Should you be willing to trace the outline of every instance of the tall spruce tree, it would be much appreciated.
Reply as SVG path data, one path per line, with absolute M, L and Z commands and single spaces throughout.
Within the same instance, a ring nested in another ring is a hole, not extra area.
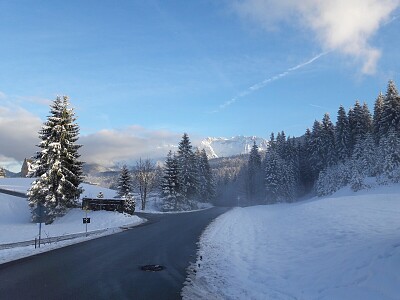
M 350 140 L 349 123 L 347 115 L 345 109 L 341 104 L 338 111 L 337 120 L 335 130 L 336 151 L 339 162 L 344 162 L 348 158 L 350 154 Z
M 335 144 L 335 130 L 334 126 L 331 121 L 328 113 L 325 113 L 322 121 L 321 136 L 321 143 L 322 147 L 321 151 L 323 160 L 323 167 L 325 167 L 330 166 L 335 164 L 337 158 Z
M 282 161 L 277 154 L 275 149 L 269 149 L 266 154 L 264 165 L 265 165 L 265 179 L 266 199 L 266 203 L 270 204 L 278 202 L 281 194 L 282 172 Z
M 315 178 L 314 179 L 313 174 L 310 162 L 310 148 L 311 132 L 309 128 L 307 128 L 304 137 L 304 142 L 301 144 L 299 144 L 299 174 L 302 186 L 304 187 L 305 191 L 306 192 L 307 192 L 311 191 Z
M 400 124 L 400 97 L 396 87 L 394 81 L 390 80 L 388 84 L 387 90 L 384 101 L 382 117 L 380 125 L 380 136 L 386 135 L 391 128 L 395 130 L 399 130 Z
M 196 153 L 197 166 L 198 172 L 197 171 L 198 179 L 197 181 L 198 185 L 199 201 L 206 202 L 211 202 L 215 195 L 215 187 L 214 180 L 210 165 L 208 159 L 207 155 L 204 149 L 200 150 L 202 151 L 197 150 Z
M 169 150 L 165 163 L 164 168 L 164 172 L 161 183 L 161 196 L 163 199 L 163 210 L 168 211 L 174 211 L 183 209 L 183 198 L 181 194 L 180 184 L 179 177 L 180 171 L 178 161 L 176 156 Z
M 348 113 L 350 132 L 351 150 L 351 154 L 356 143 L 364 139 L 367 133 L 372 132 L 372 118 L 367 105 L 365 102 L 362 107 L 358 100 L 357 100 L 353 108 L 349 110 L 349 115 Z
M 28 199 L 32 212 L 32 221 L 38 221 L 38 206 L 45 212 L 45 222 L 51 223 L 55 217 L 63 215 L 67 209 L 76 205 L 79 197 L 83 190 L 79 186 L 82 181 L 82 162 L 78 160 L 80 156 L 77 150 L 82 146 L 75 143 L 78 141 L 79 130 L 73 109 L 69 107 L 69 101 L 67 96 L 62 97 L 57 97 L 50 106 L 50 114 L 39 132 L 40 144 L 41 151 L 37 153 L 34 165 L 37 166 L 31 176 L 38 177 L 33 183 L 28 192 Z
M 128 198 L 129 194 L 132 192 L 133 186 L 132 177 L 130 172 L 127 166 L 123 164 L 121 171 L 121 172 L 118 178 L 117 193 L 118 197 L 124 198 Z
M 197 172 L 194 155 L 189 137 L 185 132 L 179 144 L 177 154 L 177 158 L 180 170 L 179 179 L 180 191 L 187 205 L 191 207 L 191 202 L 198 194 Z
M 380 150 L 383 159 L 382 164 L 382 170 L 383 174 L 389 182 L 400 182 L 400 140 L 398 132 L 394 128 L 390 128 L 388 134 L 381 139 Z
M 382 93 L 379 93 L 374 105 L 373 126 L 373 133 L 375 142 L 378 146 L 382 132 L 383 134 L 383 129 L 381 128 L 384 108 L 384 97 Z
M 320 121 L 315 120 L 313 126 L 310 139 L 310 150 L 309 148 L 310 156 L 310 162 L 313 174 L 313 178 L 318 178 L 318 175 L 321 170 L 325 167 L 324 160 L 323 152 L 322 129 L 322 125 Z
M 255 140 L 251 149 L 248 162 L 246 186 L 247 192 L 247 196 L 250 203 L 255 203 L 260 200 L 261 200 L 262 196 L 262 191 L 264 190 L 263 185 L 263 180 L 262 167 L 261 156 L 257 145 Z

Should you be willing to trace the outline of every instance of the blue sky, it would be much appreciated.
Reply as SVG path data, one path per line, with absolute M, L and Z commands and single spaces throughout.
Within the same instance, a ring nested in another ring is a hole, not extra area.
M 0 110 L 3 123 L 17 122 L 17 117 L 30 118 L 39 124 L 47 115 L 49 102 L 58 94 L 68 94 L 76 110 L 82 135 L 93 139 L 100 134 L 128 136 L 146 140 L 162 136 L 172 138 L 187 132 L 196 138 L 215 136 L 253 135 L 268 137 L 271 131 L 285 130 L 288 135 L 300 135 L 327 111 L 335 119 L 338 106 L 342 104 L 348 109 L 356 99 L 367 102 L 371 109 L 378 92 L 386 89 L 388 79 L 398 80 L 399 75 L 399 0 L 336 0 L 325 3 L 315 0 L 304 0 L 301 6 L 289 0 L 195 1 L 86 1 L 0 1 Z M 0 155 L 20 161 L 23 154 L 13 155 L 0 150 Z M 309 63 L 321 53 L 325 54 Z

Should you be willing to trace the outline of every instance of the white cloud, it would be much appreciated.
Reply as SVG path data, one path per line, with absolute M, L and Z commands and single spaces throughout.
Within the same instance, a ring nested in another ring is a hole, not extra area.
M 278 28 L 281 23 L 299 24 L 311 30 L 315 35 L 317 40 L 325 51 L 338 51 L 343 54 L 351 56 L 362 62 L 362 72 L 366 74 L 371 74 L 375 72 L 377 62 L 382 52 L 370 45 L 370 40 L 377 31 L 390 20 L 391 14 L 400 6 L 400 0 L 333 0 L 329 1 L 321 0 L 305 0 L 301 1 L 289 0 L 283 0 L 279 1 L 271 0 L 243 0 L 234 2 L 234 9 L 242 16 L 260 23 L 268 30 L 274 30 Z
M 83 145 L 80 151 L 82 160 L 89 163 L 97 163 L 106 166 L 111 166 L 120 162 L 124 162 L 131 163 L 141 157 L 143 158 L 164 159 L 169 149 L 175 149 L 181 138 L 183 133 L 177 133 L 165 130 L 150 130 L 136 125 L 121 129 L 106 129 L 90 134 L 80 136 L 78 143 Z M 19 107 L 0 106 L 0 165 L 14 171 L 19 171 L 23 160 L 32 156 L 40 149 L 36 146 L 39 142 L 38 134 L 43 122 L 40 118 L 25 110 Z M 192 143 L 196 142 L 191 135 Z
M 131 163 L 141 157 L 157 159 L 164 158 L 169 150 L 174 148 L 180 141 L 182 134 L 163 130 L 150 130 L 134 125 L 121 130 L 109 129 L 105 129 L 92 134 L 85 135 L 80 138 L 79 143 L 84 146 L 81 148 L 82 158 L 85 162 L 92 163 L 97 163 L 106 166 L 111 166 L 121 161 Z
M 42 121 L 36 116 L 21 108 L 0 106 L 0 136 L 1 146 L 0 150 L 1 164 L 5 166 L 12 165 L 14 170 L 17 162 L 22 162 L 24 158 L 30 157 L 35 154 L 36 149 L 35 145 L 39 142 L 38 138 L 38 134 Z

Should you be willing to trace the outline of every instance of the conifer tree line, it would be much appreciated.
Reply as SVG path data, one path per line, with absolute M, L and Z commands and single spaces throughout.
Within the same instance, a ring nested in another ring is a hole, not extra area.
M 33 165 L 33 171 L 28 175 L 31 177 L 37 177 L 28 191 L 28 199 L 32 214 L 32 220 L 35 222 L 39 221 L 49 223 L 53 221 L 55 217 L 64 215 L 67 209 L 76 206 L 80 195 L 84 191 L 79 186 L 83 180 L 82 171 L 82 163 L 79 159 L 78 149 L 82 146 L 76 143 L 78 139 L 79 131 L 75 116 L 74 109 L 70 107 L 69 100 L 67 96 L 62 97 L 57 97 L 50 106 L 50 114 L 40 130 L 39 133 L 40 142 L 38 146 L 41 149 L 36 154 Z
M 188 135 L 185 132 L 179 144 L 177 154 L 170 151 L 167 156 L 163 170 L 163 175 L 161 181 L 161 196 L 163 200 L 163 210 L 168 211 L 185 210 L 197 208 L 198 202 L 210 202 L 214 198 L 215 192 L 215 187 L 214 180 L 206 153 L 204 149 L 200 151 L 197 148 L 194 152 Z
M 339 107 L 335 121 L 332 121 L 328 112 L 324 115 L 321 121 L 316 120 L 311 129 L 307 129 L 304 135 L 300 138 L 288 138 L 283 131 L 275 135 L 271 134 L 269 149 L 262 160 L 256 144 L 251 151 L 247 165 L 241 172 L 243 189 L 241 195 L 246 198 L 246 203 L 264 203 L 291 202 L 303 194 L 313 191 L 320 196 L 331 194 L 344 186 L 349 185 L 355 191 L 368 187 L 368 177 L 376 177 L 377 183 L 384 184 L 400 181 L 400 96 L 393 81 L 389 81 L 385 95 L 380 93 L 375 101 L 373 113 L 371 113 L 366 103 L 361 104 L 358 100 L 347 112 L 343 106 Z

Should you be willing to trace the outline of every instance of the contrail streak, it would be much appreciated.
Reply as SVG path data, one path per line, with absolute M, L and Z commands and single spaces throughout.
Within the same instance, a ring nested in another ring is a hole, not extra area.
M 214 111 L 214 113 L 224 109 L 238 101 L 239 99 L 244 97 L 264 87 L 268 84 L 272 82 L 280 79 L 288 75 L 292 72 L 304 67 L 312 63 L 320 58 L 325 55 L 329 53 L 330 52 L 322 52 L 309 60 L 303 63 L 302 63 L 290 68 L 283 72 L 274 76 L 264 80 L 251 86 L 245 90 L 240 93 L 236 96 L 220 105 L 216 111 Z

